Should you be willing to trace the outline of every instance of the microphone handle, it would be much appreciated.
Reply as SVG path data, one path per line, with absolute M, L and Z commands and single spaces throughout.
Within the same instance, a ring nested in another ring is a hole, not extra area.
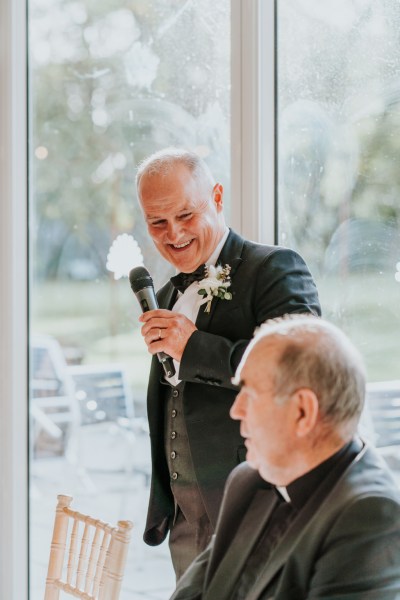
M 153 287 L 149 286 L 141 289 L 136 292 L 134 292 L 137 298 L 142 309 L 142 312 L 146 312 L 150 310 L 154 310 L 159 308 L 156 296 Z M 162 366 L 165 374 L 168 378 L 172 377 L 175 373 L 175 369 L 172 358 L 164 352 L 158 352 L 157 355 L 158 359 Z

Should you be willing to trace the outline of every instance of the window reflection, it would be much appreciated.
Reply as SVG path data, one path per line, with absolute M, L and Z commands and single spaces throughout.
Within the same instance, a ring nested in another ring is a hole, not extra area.
M 31 472 L 31 598 L 42 598 L 50 538 L 51 518 L 58 493 L 71 493 L 79 506 L 112 522 L 122 517 L 134 521 L 131 578 L 125 578 L 127 589 L 152 593 L 155 571 L 159 571 L 158 592 L 167 597 L 175 582 L 166 548 L 149 549 L 141 541 L 147 497 L 150 463 L 145 403 L 149 358 L 138 328 L 139 309 L 124 275 L 142 256 L 158 288 L 170 274 L 153 249 L 137 205 L 134 186 L 135 168 L 144 157 L 162 147 L 175 145 L 193 148 L 206 159 L 216 177 L 223 182 L 229 199 L 230 43 L 230 1 L 137 0 L 133 2 L 61 0 L 29 0 L 30 175 L 30 216 Z M 123 245 L 116 252 L 114 242 Z
M 393 435 L 400 427 L 399 397 L 400 329 L 398 264 L 400 253 L 400 173 L 399 169 L 400 143 L 396 132 L 400 117 L 400 87 L 398 77 L 400 50 L 398 31 L 400 23 L 400 7 L 397 1 L 377 2 L 370 0 L 361 2 L 302 0 L 278 1 L 278 146 L 279 242 L 298 249 L 311 267 L 320 291 L 324 316 L 335 322 L 347 332 L 365 356 L 370 381 L 369 402 L 376 427 L 372 437 L 390 453 L 393 467 L 400 468 L 398 445 L 393 446 Z
M 396 276 L 400 236 L 398 199 L 400 186 L 398 165 L 400 148 L 395 132 L 400 113 L 400 90 L 396 74 L 400 60 L 400 47 L 397 34 L 400 21 L 400 10 L 397 2 L 378 3 L 371 1 L 360 3 L 315 2 L 311 0 L 278 2 L 279 197 L 279 233 L 281 242 L 298 248 L 305 256 L 319 282 L 326 315 L 344 327 L 364 352 L 371 380 L 397 379 L 399 375 L 400 351 L 396 340 L 399 334 L 398 302 L 400 290 Z

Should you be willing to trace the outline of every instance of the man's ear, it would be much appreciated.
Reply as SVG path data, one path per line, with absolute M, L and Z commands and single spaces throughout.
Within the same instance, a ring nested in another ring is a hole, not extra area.
M 216 183 L 213 189 L 213 198 L 215 203 L 217 207 L 217 209 L 222 209 L 223 207 L 223 198 L 224 190 L 222 184 L 218 183 Z
M 319 413 L 319 402 L 315 393 L 310 388 L 300 388 L 293 393 L 296 410 L 296 432 L 299 437 L 304 437 L 314 430 L 317 422 Z

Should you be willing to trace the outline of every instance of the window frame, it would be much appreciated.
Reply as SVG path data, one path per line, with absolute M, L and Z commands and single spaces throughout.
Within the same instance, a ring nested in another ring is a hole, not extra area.
M 0 5 L 0 88 L 2 92 L 0 99 L 0 129 L 1 133 L 0 150 L 0 273 L 2 282 L 0 292 L 0 373 L 0 470 L 1 482 L 0 507 L 0 598 L 26 598 L 28 588 L 28 362 L 27 355 L 28 307 L 27 210 L 27 129 L 26 40 L 26 4 L 20 0 L 4 0 Z
M 265 2 L 265 0 L 231 0 L 231 63 L 232 83 L 231 106 L 231 179 L 232 183 L 231 214 L 231 223 L 234 228 L 247 238 L 261 243 L 272 244 L 276 243 L 276 168 L 275 163 L 276 141 L 276 62 L 275 58 L 276 50 L 275 36 L 276 26 L 276 0 Z
M 2 133 L 0 145 L 0 271 L 2 282 L 0 293 L 0 418 L 0 471 L 2 492 L 0 499 L 0 598 L 29 598 L 29 525 L 28 514 L 29 480 L 28 383 L 28 263 L 28 181 L 27 4 L 22 0 L 4 0 L 0 4 L 0 86 L 4 91 L 0 98 L 0 129 Z M 273 244 L 275 236 L 275 97 L 274 46 L 275 2 L 260 0 L 231 0 L 231 48 L 232 54 L 231 131 L 232 213 L 231 224 L 239 232 L 253 240 Z

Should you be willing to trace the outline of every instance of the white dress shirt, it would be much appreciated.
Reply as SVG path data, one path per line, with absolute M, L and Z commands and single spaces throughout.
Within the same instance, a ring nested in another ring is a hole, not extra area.
M 203 297 L 198 294 L 199 287 L 197 281 L 195 281 L 186 289 L 184 293 L 178 292 L 177 300 L 171 310 L 184 315 L 190 320 L 195 323 Z M 216 262 L 228 236 L 229 232 L 227 227 L 225 232 L 219 243 L 210 257 L 206 262 L 207 266 L 215 266 Z M 178 378 L 180 363 L 173 358 L 173 362 L 175 367 L 175 374 L 170 378 L 166 378 L 169 383 L 174 386 L 178 385 L 182 381 Z

